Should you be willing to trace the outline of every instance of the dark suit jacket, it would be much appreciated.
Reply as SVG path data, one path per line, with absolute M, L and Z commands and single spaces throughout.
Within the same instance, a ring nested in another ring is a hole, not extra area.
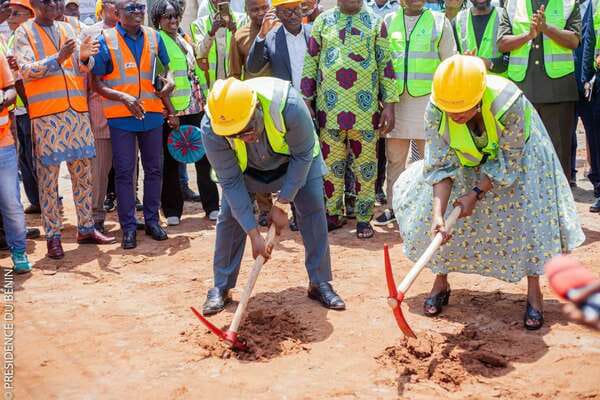
M 264 40 L 260 41 L 257 37 L 251 47 L 246 63 L 246 68 L 249 72 L 258 73 L 268 62 L 270 64 L 272 76 L 280 79 L 292 81 L 291 72 L 290 59 L 288 51 L 284 27 L 280 26 L 279 28 L 271 30 L 266 36 Z M 304 35 L 307 42 L 310 36 L 310 26 L 304 24 Z
M 592 78 L 595 72 L 594 67 L 594 55 L 596 38 L 593 26 L 593 13 L 591 1 L 590 2 L 587 7 L 585 14 L 582 17 L 582 35 L 579 47 L 574 51 L 575 69 L 575 74 L 580 95 L 583 96 L 583 85 Z

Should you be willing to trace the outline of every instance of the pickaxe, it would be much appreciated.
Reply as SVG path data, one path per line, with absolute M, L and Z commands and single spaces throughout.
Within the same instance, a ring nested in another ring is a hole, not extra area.
M 237 350 L 246 350 L 247 346 L 244 342 L 238 339 L 238 329 L 241 322 L 251 294 L 255 285 L 258 276 L 265 261 L 264 256 L 258 256 L 255 261 L 249 276 L 247 284 L 242 294 L 231 324 L 226 332 L 220 329 L 210 322 L 193 307 L 190 307 L 192 311 L 203 324 L 212 332 L 231 347 Z M 275 247 L 278 237 L 276 234 L 275 225 L 273 224 L 270 228 L 267 235 L 267 246 Z
M 399 285 L 396 287 L 392 271 L 388 247 L 386 243 L 384 246 L 384 254 L 386 279 L 389 293 L 388 304 L 392 310 L 397 323 L 404 335 L 415 338 L 416 336 L 408 324 L 402 312 L 401 304 L 405 297 L 406 293 L 422 270 L 442 244 L 443 236 L 441 233 L 437 233 L 431 243 L 422 255 L 417 261 Z M 446 229 L 449 233 L 461 214 L 461 207 L 455 207 L 445 222 Z

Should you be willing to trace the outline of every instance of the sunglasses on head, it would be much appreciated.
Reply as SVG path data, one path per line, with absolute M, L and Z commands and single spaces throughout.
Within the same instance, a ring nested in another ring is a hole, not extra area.
M 165 19 L 167 20 L 171 20 L 174 19 L 179 20 L 179 15 L 175 13 L 166 13 L 168 14 L 164 14 L 160 17 Z
M 146 9 L 146 7 L 144 4 L 134 3 L 133 4 L 129 4 L 125 6 L 119 8 L 131 14 L 136 13 L 144 13 Z

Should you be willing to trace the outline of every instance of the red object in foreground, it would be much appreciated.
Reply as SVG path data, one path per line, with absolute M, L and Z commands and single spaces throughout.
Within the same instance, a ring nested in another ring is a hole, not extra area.
M 190 307 L 192 311 L 201 322 L 212 332 L 216 335 L 223 341 L 224 341 L 231 347 L 237 350 L 246 350 L 247 348 L 246 344 L 241 341 L 237 338 L 237 333 L 229 330 L 225 332 L 220 329 L 213 324 L 198 312 L 194 307 Z
M 401 304 L 404 298 L 404 293 L 398 293 L 394 279 L 391 264 L 389 253 L 388 245 L 384 244 L 384 256 L 386 280 L 389 294 L 388 303 L 392 310 L 398 326 L 406 336 L 416 338 L 416 336 L 408 324 L 402 313 Z

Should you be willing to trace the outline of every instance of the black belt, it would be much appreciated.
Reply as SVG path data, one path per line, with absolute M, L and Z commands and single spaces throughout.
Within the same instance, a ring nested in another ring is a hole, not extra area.
M 272 170 L 259 170 L 251 167 L 247 167 L 245 174 L 258 181 L 265 184 L 268 184 L 277 180 L 284 176 L 287 172 L 287 170 L 289 163 L 287 162 L 277 168 Z

